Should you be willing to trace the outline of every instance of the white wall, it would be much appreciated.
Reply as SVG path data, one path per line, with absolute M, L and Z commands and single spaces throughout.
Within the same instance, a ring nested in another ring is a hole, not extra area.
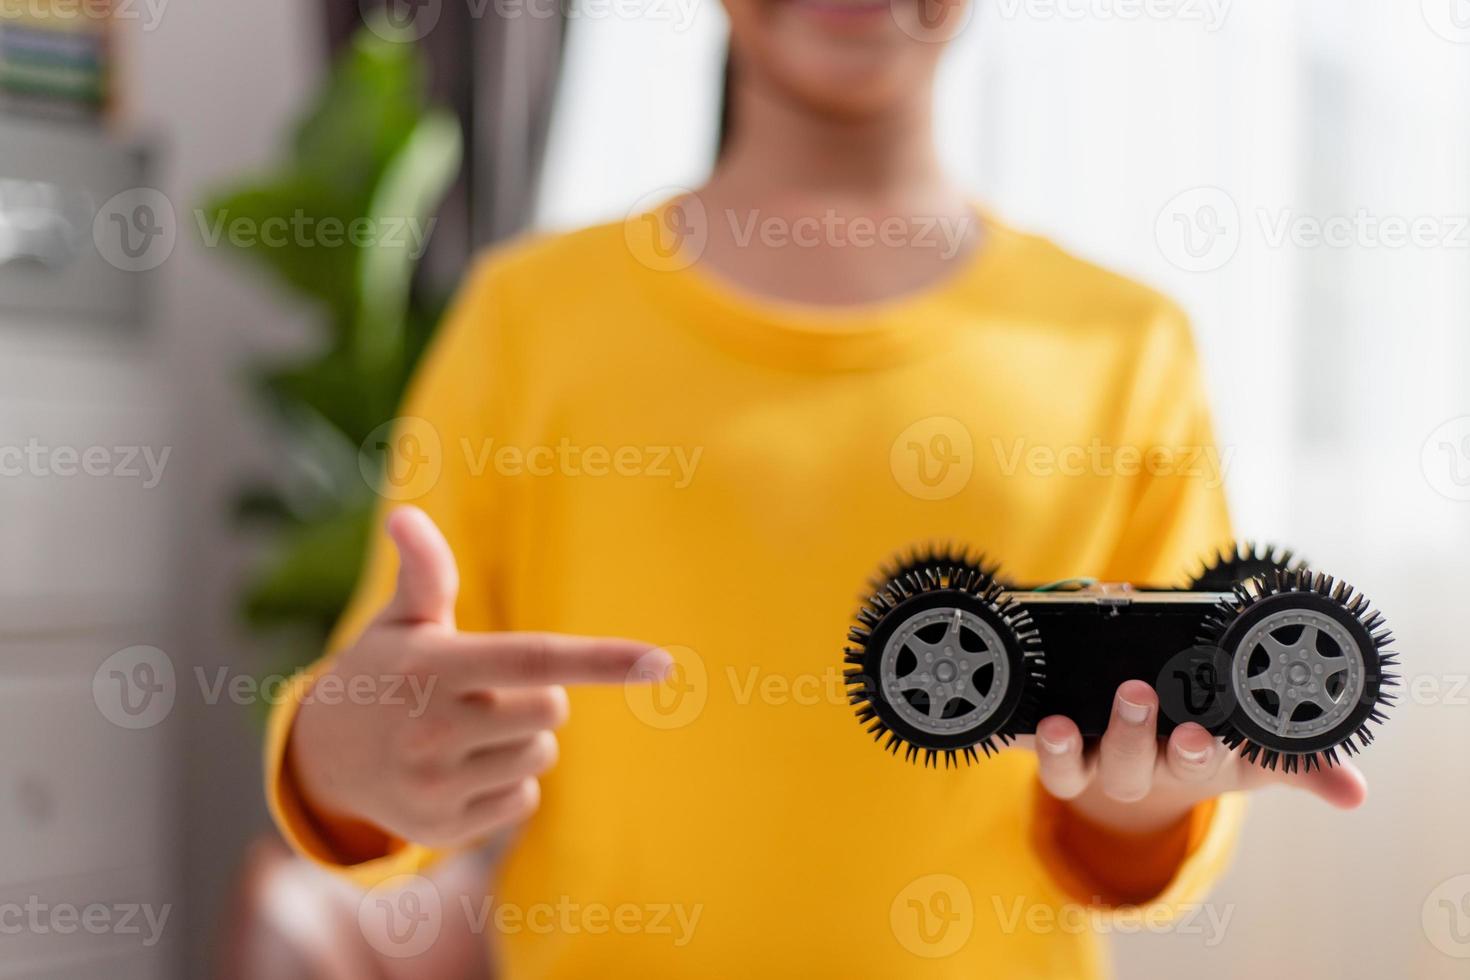
M 197 242 L 189 212 L 209 190 L 269 164 L 279 149 L 288 121 L 308 94 L 321 60 L 314 5 L 294 0 L 222 1 L 167 2 L 153 31 L 134 23 L 126 36 L 128 132 L 148 134 L 161 151 L 160 185 L 181 219 L 179 246 L 160 271 L 160 302 L 154 326 L 172 383 L 178 433 L 174 475 L 181 491 L 172 529 L 179 571 L 176 611 L 180 649 L 167 651 L 182 674 L 177 710 L 184 725 L 185 790 L 179 847 L 185 876 L 176 926 L 186 939 L 186 976 L 205 976 L 223 912 L 222 900 L 247 837 L 266 825 L 259 772 L 260 729 L 250 709 L 227 703 L 205 705 L 191 670 L 227 667 L 232 675 L 258 671 L 265 653 L 244 636 L 235 615 L 237 594 L 251 548 L 228 524 L 228 502 L 244 477 L 272 467 L 272 447 L 253 422 L 260 416 L 242 388 L 243 368 L 251 357 L 297 343 L 309 318 L 288 308 L 229 256 L 208 254 Z

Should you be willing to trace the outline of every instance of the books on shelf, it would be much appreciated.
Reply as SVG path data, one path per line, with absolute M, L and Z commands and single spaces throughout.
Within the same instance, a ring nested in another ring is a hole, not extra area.
M 110 66 L 111 0 L 0 0 L 0 110 L 70 118 L 99 118 L 106 113 L 110 95 Z

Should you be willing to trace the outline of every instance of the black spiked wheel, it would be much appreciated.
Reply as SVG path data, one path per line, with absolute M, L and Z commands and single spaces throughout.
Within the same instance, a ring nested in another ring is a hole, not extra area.
M 1338 749 L 1352 755 L 1373 740 L 1369 725 L 1382 721 L 1393 696 L 1387 689 L 1397 684 L 1397 676 L 1386 671 L 1398 662 L 1387 646 L 1393 641 L 1381 615 L 1347 583 L 1304 569 L 1277 570 L 1233 587 L 1236 602 L 1223 602 L 1207 620 L 1207 641 L 1222 649 L 1229 672 L 1224 686 L 1234 705 L 1228 718 L 1217 727 L 1216 734 L 1246 758 L 1265 767 L 1290 772 L 1339 763 Z
M 1203 562 L 1203 569 L 1192 577 L 1189 587 L 1191 591 L 1230 592 L 1238 584 L 1246 582 L 1260 575 L 1270 576 L 1277 571 L 1295 571 L 1305 569 L 1306 562 L 1295 557 L 1293 551 L 1268 544 L 1257 545 L 1251 542 L 1242 542 L 1231 548 L 1223 548 Z
M 1045 671 L 1039 637 L 1027 613 L 1007 596 L 992 572 L 966 555 L 949 549 L 910 554 L 887 567 L 895 573 L 875 588 L 859 610 L 847 637 L 845 682 L 860 723 L 894 755 L 903 749 L 905 759 L 932 766 L 978 761 L 978 749 L 989 755 L 1032 720 Z
M 914 573 L 925 575 L 932 572 L 940 576 L 940 585 L 947 584 L 951 575 L 957 576 L 976 573 L 994 578 L 997 568 L 994 564 L 988 565 L 984 555 L 973 552 L 964 546 L 949 542 L 936 542 L 916 546 L 884 562 L 876 574 L 868 583 L 871 593 L 880 592 L 895 580 L 906 580 Z

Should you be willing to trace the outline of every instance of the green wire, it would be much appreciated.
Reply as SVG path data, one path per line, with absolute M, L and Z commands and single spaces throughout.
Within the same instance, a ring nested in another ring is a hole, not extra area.
M 1057 580 L 1037 587 L 1032 591 L 1039 592 L 1047 592 L 1060 591 L 1064 589 L 1071 590 L 1085 589 L 1097 583 L 1097 579 L 1089 577 L 1077 577 Z

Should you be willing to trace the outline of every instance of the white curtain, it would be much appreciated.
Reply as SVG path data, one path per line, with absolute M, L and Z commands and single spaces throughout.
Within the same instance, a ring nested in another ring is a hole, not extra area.
M 1461 626 L 1469 585 L 1470 447 L 1470 7 L 1466 0 L 1304 0 L 1295 4 L 1222 0 L 983 0 L 945 62 L 938 97 L 939 140 L 951 170 L 1004 218 L 1166 291 L 1191 312 L 1210 383 L 1220 442 L 1234 452 L 1228 483 L 1240 533 L 1290 543 L 1368 592 L 1391 619 L 1403 654 L 1407 692 L 1363 764 L 1373 788 L 1367 808 L 1347 817 L 1281 791 L 1259 797 L 1234 870 L 1215 895 L 1216 913 L 1230 915 L 1223 942 L 1189 932 L 1117 939 L 1121 977 L 1463 977 L 1470 950 L 1470 882 L 1442 884 L 1470 871 L 1470 757 L 1470 642 Z M 557 227 L 618 218 L 649 191 L 697 183 L 711 161 L 724 26 L 718 10 L 701 4 L 688 31 L 655 21 L 576 21 L 541 200 L 542 224 Z M 1467 901 L 1458 924 L 1440 900 Z

